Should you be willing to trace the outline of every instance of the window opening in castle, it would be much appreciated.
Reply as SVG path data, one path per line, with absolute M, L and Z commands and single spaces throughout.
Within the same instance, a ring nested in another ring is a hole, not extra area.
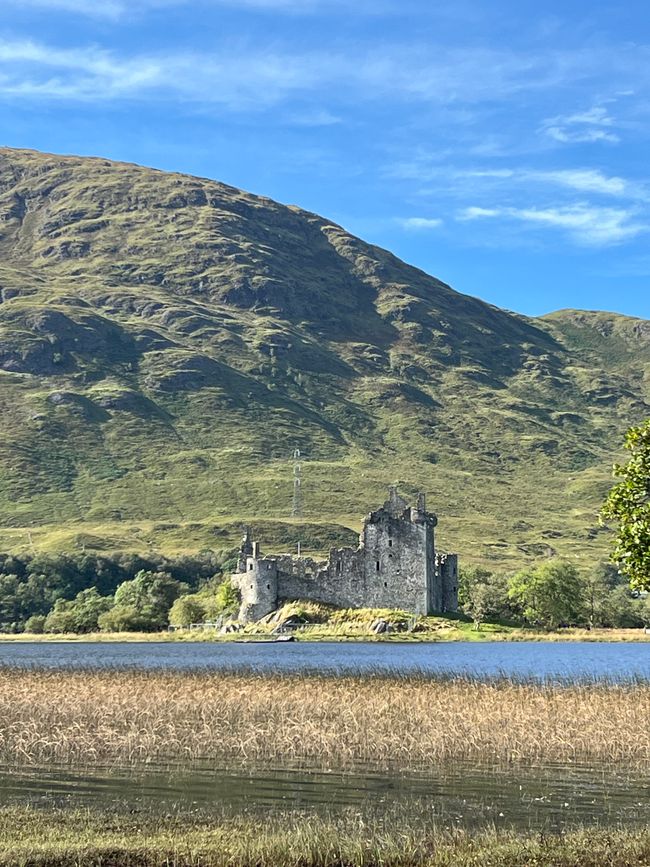
M 379 572 L 380 570 L 380 562 L 378 559 L 376 562 L 376 571 Z
M 391 539 L 389 539 L 388 542 L 389 547 L 392 547 L 393 544 L 393 540 Z

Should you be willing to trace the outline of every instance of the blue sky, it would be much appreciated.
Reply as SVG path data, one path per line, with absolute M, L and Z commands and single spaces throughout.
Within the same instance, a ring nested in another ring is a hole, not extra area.
M 211 177 L 318 212 L 464 291 L 510 309 L 536 315 L 563 307 L 614 310 L 650 319 L 650 15 L 643 0 L 619 3 L 537 0 L 324 0 L 0 0 L 0 144 L 59 152 L 99 155 Z

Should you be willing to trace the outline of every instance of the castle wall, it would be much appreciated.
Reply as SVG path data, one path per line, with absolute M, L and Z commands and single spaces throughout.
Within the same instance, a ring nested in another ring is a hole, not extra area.
M 457 555 L 435 554 L 434 528 L 437 522 L 435 515 L 426 512 L 424 494 L 419 497 L 417 506 L 412 508 L 398 495 L 396 489 L 391 489 L 390 498 L 382 508 L 370 514 L 365 521 L 358 548 L 332 549 L 327 562 L 286 555 L 260 558 L 258 543 L 251 543 L 248 532 L 242 546 L 238 574 L 232 577 L 242 596 L 240 615 L 242 620 L 257 620 L 274 610 L 285 600 L 300 599 L 324 602 L 343 608 L 400 608 L 420 615 L 457 610 Z
M 358 549 L 345 548 L 331 550 L 329 560 L 313 577 L 311 584 L 304 589 L 311 594 L 307 598 L 346 608 L 362 607 L 371 604 L 362 602 L 366 589 L 363 552 Z
M 458 610 L 458 554 L 445 554 L 441 553 L 436 556 L 436 564 L 440 579 L 439 583 L 442 591 L 442 607 L 438 610 L 454 612 Z

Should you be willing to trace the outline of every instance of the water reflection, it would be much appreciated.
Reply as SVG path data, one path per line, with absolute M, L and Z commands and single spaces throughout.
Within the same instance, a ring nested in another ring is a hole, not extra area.
M 434 774 L 389 775 L 360 770 L 352 774 L 263 769 L 257 772 L 225 770 L 196 765 L 185 767 L 74 770 L 69 768 L 0 769 L 0 804 L 30 803 L 45 806 L 90 807 L 140 809 L 167 812 L 210 809 L 231 814 L 271 810 L 310 811 L 327 817 L 354 808 L 371 817 L 399 810 L 411 819 L 434 821 L 442 826 L 474 829 L 491 824 L 523 830 L 559 830 L 576 824 L 619 826 L 643 825 L 650 788 L 650 775 L 600 768 L 547 766 L 533 769 L 478 768 L 468 765 L 453 766 Z

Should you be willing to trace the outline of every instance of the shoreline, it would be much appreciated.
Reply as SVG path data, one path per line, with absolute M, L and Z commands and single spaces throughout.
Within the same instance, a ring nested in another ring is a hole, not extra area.
M 281 643 L 289 633 L 297 642 L 358 643 L 390 643 L 397 644 L 468 642 L 472 643 L 507 642 L 571 643 L 576 642 L 599 643 L 650 643 L 650 634 L 641 628 L 631 629 L 602 628 L 589 630 L 577 628 L 570 628 L 548 632 L 487 624 L 479 631 L 473 629 L 469 623 L 460 627 L 441 627 L 434 630 L 418 633 L 393 632 L 377 635 L 365 632 L 330 630 L 326 627 L 320 628 L 298 629 L 280 635 L 269 632 L 245 632 L 222 634 L 213 630 L 196 630 L 182 629 L 171 631 L 149 632 L 37 634 L 28 633 L 0 634 L 0 646 L 4 643 L 266 643 Z

